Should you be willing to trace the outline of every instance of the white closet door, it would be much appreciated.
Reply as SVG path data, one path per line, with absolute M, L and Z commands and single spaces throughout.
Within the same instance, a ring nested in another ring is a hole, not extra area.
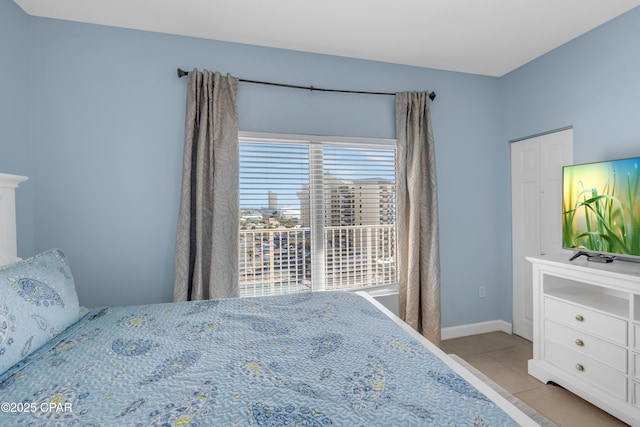
M 561 194 L 562 190 L 562 166 L 572 164 L 573 160 L 573 130 L 569 129 L 511 143 L 512 217 L 513 304 L 513 332 L 529 340 L 533 338 L 533 322 L 532 268 L 524 257 L 562 252 L 561 212 L 562 206 Z

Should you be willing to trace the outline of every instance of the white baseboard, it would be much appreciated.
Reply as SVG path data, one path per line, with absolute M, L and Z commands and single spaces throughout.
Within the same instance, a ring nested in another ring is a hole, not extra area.
M 464 325 L 442 328 L 441 333 L 441 339 L 443 340 L 491 332 L 500 331 L 504 332 L 508 334 L 512 334 L 512 324 L 502 320 L 493 320 L 495 321 L 490 321 Z

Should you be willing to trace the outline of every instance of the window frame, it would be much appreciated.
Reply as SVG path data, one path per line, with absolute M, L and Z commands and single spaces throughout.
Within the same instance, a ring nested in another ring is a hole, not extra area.
M 322 186 L 317 186 L 318 182 L 322 183 L 322 168 L 317 167 L 318 162 L 322 163 L 322 155 L 318 156 L 318 149 L 330 145 L 353 147 L 372 148 L 389 147 L 397 150 L 397 140 L 390 138 L 356 137 L 350 137 L 315 135 L 260 132 L 238 131 L 238 142 L 259 142 L 281 144 L 309 144 L 309 158 L 310 168 L 309 183 L 311 192 L 310 197 L 310 211 L 315 217 L 310 225 L 311 249 L 312 254 L 323 254 L 322 259 L 326 261 L 326 254 L 324 254 L 324 209 L 322 196 L 318 197 L 315 191 L 322 191 Z M 352 291 L 365 291 L 374 296 L 381 296 L 394 294 L 398 293 L 398 282 L 354 288 L 345 288 L 341 290 Z M 310 292 L 324 291 L 326 286 L 325 268 L 322 262 L 312 262 L 311 269 L 312 284 Z M 396 237 L 395 241 L 397 245 L 397 222 L 394 223 Z M 397 157 L 395 176 L 397 180 Z M 397 217 L 397 203 L 395 207 Z M 397 255 L 397 246 L 395 251 Z M 312 255 L 316 257 L 320 255 Z

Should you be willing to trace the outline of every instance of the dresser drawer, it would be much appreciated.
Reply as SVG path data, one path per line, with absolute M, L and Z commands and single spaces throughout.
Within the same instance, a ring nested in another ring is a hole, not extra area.
M 544 313 L 545 317 L 567 324 L 573 328 L 585 331 L 592 335 L 618 343 L 625 346 L 627 345 L 627 322 L 623 320 L 564 301 L 546 297 L 544 300 Z
M 565 346 L 576 352 L 587 356 L 624 373 L 627 373 L 627 349 L 618 346 L 602 340 L 584 332 L 546 319 L 544 322 L 544 334 L 545 338 L 554 342 Z M 637 361 L 640 362 L 640 357 Z
M 640 354 L 636 353 L 631 353 L 632 361 L 632 374 L 634 378 L 640 381 Z
M 573 351 L 551 341 L 546 341 L 544 347 L 544 359 L 548 362 L 558 367 L 573 376 L 589 382 L 595 386 L 607 391 L 611 396 L 621 400 L 626 401 L 627 397 L 627 376 L 600 363 L 586 356 Z
M 632 404 L 639 408 L 640 408 L 640 384 L 636 382 L 632 382 L 632 391 L 633 395 L 632 400 Z
M 634 331 L 634 335 L 633 333 L 634 341 L 632 344 L 633 346 L 636 350 L 640 350 L 640 325 L 635 324 L 633 325 Z

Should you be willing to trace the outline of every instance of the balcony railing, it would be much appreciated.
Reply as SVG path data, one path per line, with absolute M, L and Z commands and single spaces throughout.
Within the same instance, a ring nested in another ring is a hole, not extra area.
M 324 251 L 325 255 L 325 289 L 330 290 L 355 288 L 396 283 L 395 225 L 371 225 L 363 226 L 325 227 Z
M 314 288 L 327 290 L 348 289 L 397 283 L 395 225 L 373 225 L 364 226 L 325 227 L 324 240 L 324 259 L 317 260 L 324 263 L 324 283 L 312 284 L 312 258 L 310 232 L 309 228 L 240 230 L 239 246 L 239 279 L 241 296 L 258 296 L 309 291 Z

